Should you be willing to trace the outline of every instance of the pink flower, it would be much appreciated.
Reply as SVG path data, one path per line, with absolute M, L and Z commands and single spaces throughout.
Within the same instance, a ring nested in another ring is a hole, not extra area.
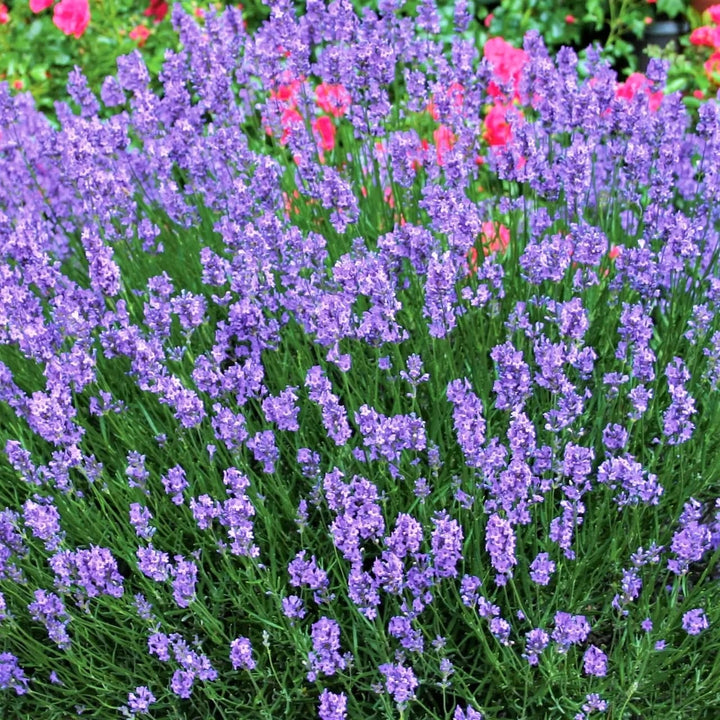
M 287 103 L 290 108 L 295 108 L 298 94 L 301 88 L 302 83 L 300 79 L 294 79 L 286 83 L 279 85 L 277 90 L 271 89 L 270 94 L 271 98 L 283 103 Z
M 573 24 L 576 23 L 576 19 L 574 15 L 569 14 L 565 16 L 565 22 L 569 24 Z
M 336 117 L 340 117 L 344 115 L 351 103 L 351 98 L 348 92 L 342 84 L 335 84 L 321 83 L 316 90 L 316 101 L 323 111 Z
M 447 89 L 447 91 L 442 91 L 450 101 L 455 110 L 459 110 L 462 108 L 464 100 L 464 89 L 463 85 L 457 82 L 453 82 Z M 435 121 L 439 121 L 439 115 L 435 106 L 435 105 L 440 94 L 439 92 L 433 95 L 427 107 L 427 111 Z
M 506 250 L 510 242 L 510 232 L 508 228 L 500 223 L 492 221 L 487 221 L 482 223 L 482 231 L 480 237 L 483 255 L 485 256 L 498 253 L 503 254 Z M 467 254 L 468 266 L 468 274 L 473 275 L 477 272 L 478 262 L 478 252 L 475 247 L 471 247 Z
M 150 30 L 144 25 L 140 24 L 135 27 L 129 32 L 128 36 L 129 38 L 137 41 L 138 47 L 142 47 L 145 43 L 150 34 Z
M 649 104 L 649 109 L 653 111 L 657 110 L 663 98 L 663 91 L 651 92 L 651 88 L 650 81 L 641 73 L 636 73 L 631 74 L 624 83 L 618 85 L 616 91 L 616 97 L 631 100 L 638 92 L 642 92 L 647 95 Z
M 714 52 L 705 63 L 704 67 L 706 75 L 710 81 L 716 84 L 720 84 L 720 52 Z
M 510 232 L 507 227 L 497 222 L 491 221 L 487 221 L 482 223 L 481 239 L 483 247 L 483 253 L 486 255 L 494 253 L 503 253 L 508 247 L 510 240 Z
M 506 145 L 512 137 L 511 127 L 508 121 L 508 115 L 513 112 L 512 106 L 507 106 L 500 103 L 496 103 L 487 114 L 484 121 L 485 128 L 483 134 L 489 146 Z
M 448 127 L 444 125 L 440 125 L 433 133 L 433 140 L 436 147 L 437 159 L 438 165 L 442 166 L 444 162 L 444 156 L 452 147 L 456 140 L 456 137 Z
M 67 35 L 72 35 L 76 38 L 80 38 L 87 28 L 90 21 L 90 12 L 88 0 L 62 0 L 55 6 L 53 16 L 53 22 L 61 31 Z
M 315 119 L 312 124 L 313 130 L 320 148 L 324 151 L 332 151 L 335 145 L 335 139 L 336 129 L 330 118 L 326 116 L 322 116 Z
M 3 4 L 0 4 L 0 24 L 7 24 L 9 21 L 9 14 L 7 6 Z
M 720 24 L 720 4 L 710 6 L 707 10 L 710 19 L 713 23 Z
M 33 13 L 39 13 L 52 5 L 54 0 L 30 0 L 29 5 L 30 8 Z
M 522 70 L 528 60 L 528 56 L 524 50 L 515 48 L 501 37 L 495 37 L 488 40 L 485 44 L 483 52 L 484 56 L 489 62 L 496 77 L 504 83 L 511 83 L 513 87 L 516 87 Z M 488 86 L 488 93 L 496 98 L 502 94 L 498 86 L 492 80 Z
M 714 48 L 717 48 L 719 44 L 718 30 L 720 29 L 709 25 L 705 25 L 694 29 L 691 33 L 689 39 L 692 44 L 698 46 L 706 46 Z

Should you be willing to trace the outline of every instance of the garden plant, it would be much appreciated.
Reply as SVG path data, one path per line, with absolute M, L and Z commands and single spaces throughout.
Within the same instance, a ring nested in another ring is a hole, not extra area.
M 123 56 L 97 92 L 76 68 L 51 123 L 29 95 L 0 84 L 0 717 L 296 720 L 715 719 L 720 702 L 720 264 L 720 106 L 708 99 L 692 121 L 679 93 L 665 92 L 667 63 L 652 59 L 646 74 L 624 82 L 596 50 L 549 52 L 536 30 L 518 48 L 497 37 L 477 48 L 475 23 L 459 0 L 449 41 L 431 0 L 402 16 L 400 0 L 383 0 L 360 16 L 348 0 L 310 0 L 301 14 L 286 0 L 274 1 L 267 21 L 251 32 L 235 6 L 197 17 L 174 6 L 171 20 L 180 37 L 154 81 L 139 49 Z

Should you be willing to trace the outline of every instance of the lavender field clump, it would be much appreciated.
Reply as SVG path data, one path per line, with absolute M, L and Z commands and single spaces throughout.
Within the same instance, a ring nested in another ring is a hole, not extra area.
M 299 17 L 288 0 L 276 0 L 269 21 L 249 35 L 236 7 L 198 19 L 173 10 L 182 50 L 168 53 L 160 78 L 152 79 L 138 52 L 122 58 L 97 95 L 78 70 L 68 79 L 72 105 L 57 104 L 58 128 L 35 110 L 29 97 L 0 88 L 0 712 L 6 718 L 343 719 L 386 718 L 449 720 L 716 718 L 720 701 L 720 318 L 720 105 L 708 100 L 693 125 L 679 96 L 663 92 L 666 66 L 652 60 L 645 85 L 625 86 L 595 50 L 583 62 L 567 47 L 552 58 L 536 33 L 527 34 L 522 51 L 495 39 L 478 50 L 464 2 L 457 2 L 453 42 L 441 41 L 434 3 L 422 1 L 417 17 L 402 17 L 396 0 L 358 16 L 348 0 L 310 1 Z

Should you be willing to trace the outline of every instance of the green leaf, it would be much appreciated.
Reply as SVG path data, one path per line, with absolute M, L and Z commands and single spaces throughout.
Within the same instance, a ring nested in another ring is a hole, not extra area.
M 674 18 L 684 13 L 687 7 L 685 0 L 658 0 L 657 7 L 658 12 L 663 13 L 669 17 Z

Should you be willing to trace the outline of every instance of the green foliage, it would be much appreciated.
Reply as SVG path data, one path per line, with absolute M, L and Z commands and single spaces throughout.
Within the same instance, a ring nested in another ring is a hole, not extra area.
M 29 91 L 35 97 L 38 108 L 52 116 L 54 101 L 67 99 L 66 87 L 68 73 L 76 66 L 81 67 L 88 78 L 91 88 L 98 92 L 104 78 L 116 71 L 116 58 L 137 48 L 139 42 L 129 37 L 130 32 L 139 25 L 146 27 L 150 32 L 142 50 L 150 71 L 155 73 L 160 69 L 166 48 L 177 46 L 177 37 L 167 18 L 158 24 L 143 15 L 146 5 L 128 0 L 99 0 L 91 2 L 91 22 L 80 38 L 65 35 L 53 23 L 53 8 L 46 9 L 36 15 L 31 11 L 27 2 L 15 3 L 9 12 L 9 23 L 0 26 L 0 74 L 17 90 Z

